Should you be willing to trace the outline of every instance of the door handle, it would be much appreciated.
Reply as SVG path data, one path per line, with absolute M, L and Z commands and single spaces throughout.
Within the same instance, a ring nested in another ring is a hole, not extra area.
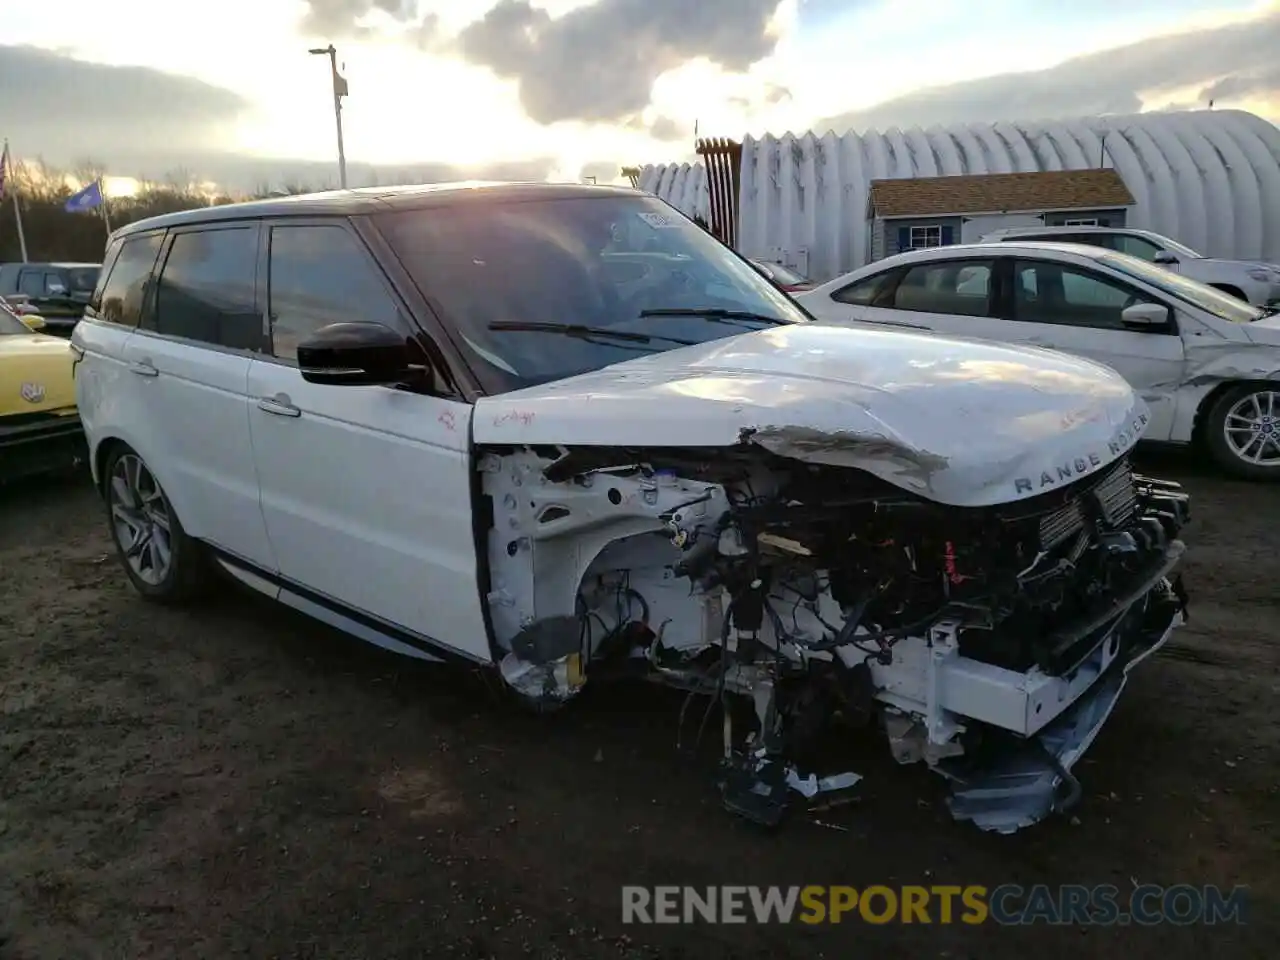
M 159 373 L 158 369 L 148 359 L 140 361 L 134 362 L 129 365 L 129 371 L 140 376 L 151 377 L 156 377 Z
M 265 397 L 258 400 L 257 407 L 264 412 L 278 416 L 291 417 L 300 417 L 301 409 L 292 404 L 286 394 L 279 394 L 273 397 Z

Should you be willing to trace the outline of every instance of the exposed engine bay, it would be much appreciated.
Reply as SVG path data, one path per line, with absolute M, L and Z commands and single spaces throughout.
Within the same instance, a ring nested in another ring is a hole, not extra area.
M 792 798 L 852 785 L 857 775 L 823 779 L 809 762 L 816 738 L 836 724 L 884 735 L 898 763 L 922 762 L 951 780 L 951 814 L 990 830 L 1009 832 L 1070 806 L 1080 794 L 1070 769 L 1105 722 L 1132 665 L 1163 643 L 1185 615 L 1185 596 L 1175 569 L 1185 548 L 1177 535 L 1188 519 L 1188 499 L 1177 484 L 1135 475 L 1126 457 L 1055 491 L 995 508 L 957 508 L 932 502 L 855 469 L 807 464 L 745 444 L 728 449 L 573 447 L 490 448 L 481 457 L 489 574 L 488 606 L 504 680 L 526 703 L 545 710 L 569 701 L 590 681 L 639 675 L 689 691 L 684 706 L 704 695 L 705 706 L 692 712 L 703 728 L 720 705 L 723 746 L 722 795 L 728 809 L 768 826 L 780 822 Z

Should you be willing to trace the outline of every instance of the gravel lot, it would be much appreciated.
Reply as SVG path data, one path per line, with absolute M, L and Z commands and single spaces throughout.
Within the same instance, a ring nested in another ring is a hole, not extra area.
M 101 508 L 85 480 L 0 490 L 0 957 L 133 957 L 850 957 L 1139 957 L 1272 956 L 1280 929 L 1280 754 L 1277 562 L 1280 491 L 1198 475 L 1184 458 L 1161 457 L 1145 469 L 1184 481 L 1194 496 L 1186 581 L 1192 597 L 1192 623 L 1136 676 L 1110 725 L 1079 769 L 1086 797 L 1074 814 L 1002 839 L 950 821 L 938 780 L 922 770 L 894 768 L 880 748 L 860 750 L 857 768 L 866 774 L 857 804 L 765 835 L 722 812 L 711 784 L 709 763 L 674 751 L 678 696 L 649 688 L 608 690 L 545 722 L 514 716 L 474 675 L 396 659 L 233 589 L 199 611 L 157 610 L 131 593 L 110 549 Z M 980 883 L 1251 884 L 1250 923 L 1243 927 L 1022 928 L 844 924 L 832 927 L 623 927 L 618 888 L 627 883 Z

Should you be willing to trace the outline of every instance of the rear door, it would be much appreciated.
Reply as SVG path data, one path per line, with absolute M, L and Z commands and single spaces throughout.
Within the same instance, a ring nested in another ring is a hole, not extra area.
M 284 600 L 322 618 L 336 613 L 350 631 L 354 620 L 364 638 L 409 654 L 427 652 L 431 643 L 447 645 L 478 661 L 490 660 L 486 623 L 479 596 L 476 539 L 472 516 L 471 405 L 453 397 L 405 387 L 318 385 L 304 381 L 297 367 L 296 345 L 321 327 L 341 321 L 378 321 L 417 343 L 418 332 L 404 302 L 358 232 L 344 219 L 278 221 L 265 227 L 261 272 L 271 337 L 269 352 L 254 359 L 249 373 L 250 414 L 267 528 L 282 577 L 295 589 Z
M 189 534 L 267 570 L 274 566 L 263 519 L 249 433 L 249 402 L 245 389 L 251 359 L 265 344 L 261 315 L 255 300 L 258 226 L 253 222 L 194 225 L 171 230 L 161 254 L 153 306 L 124 350 L 137 404 L 143 409 L 150 453 L 140 451 L 166 490 Z
M 98 285 L 86 311 L 86 322 L 77 325 L 72 341 L 81 356 L 73 368 L 79 414 L 91 443 L 107 435 L 122 438 L 146 457 L 148 409 L 143 405 L 148 399 L 140 394 L 126 360 L 126 345 L 140 322 L 151 295 L 153 270 L 164 241 L 163 229 L 115 241 L 107 252 Z M 135 432 L 132 424 L 144 425 Z

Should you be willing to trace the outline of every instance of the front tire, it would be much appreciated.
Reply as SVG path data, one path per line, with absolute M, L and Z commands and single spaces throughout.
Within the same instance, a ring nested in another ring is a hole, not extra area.
M 122 444 L 109 453 L 104 470 L 104 495 L 112 537 L 128 577 L 140 595 L 154 602 L 176 604 L 191 601 L 204 593 L 210 581 L 208 566 L 201 545 L 186 533 L 161 486 L 140 455 Z
M 1214 460 L 1228 474 L 1243 479 L 1259 481 L 1280 479 L 1280 386 L 1244 385 L 1227 390 L 1208 409 L 1205 424 L 1207 446 Z

